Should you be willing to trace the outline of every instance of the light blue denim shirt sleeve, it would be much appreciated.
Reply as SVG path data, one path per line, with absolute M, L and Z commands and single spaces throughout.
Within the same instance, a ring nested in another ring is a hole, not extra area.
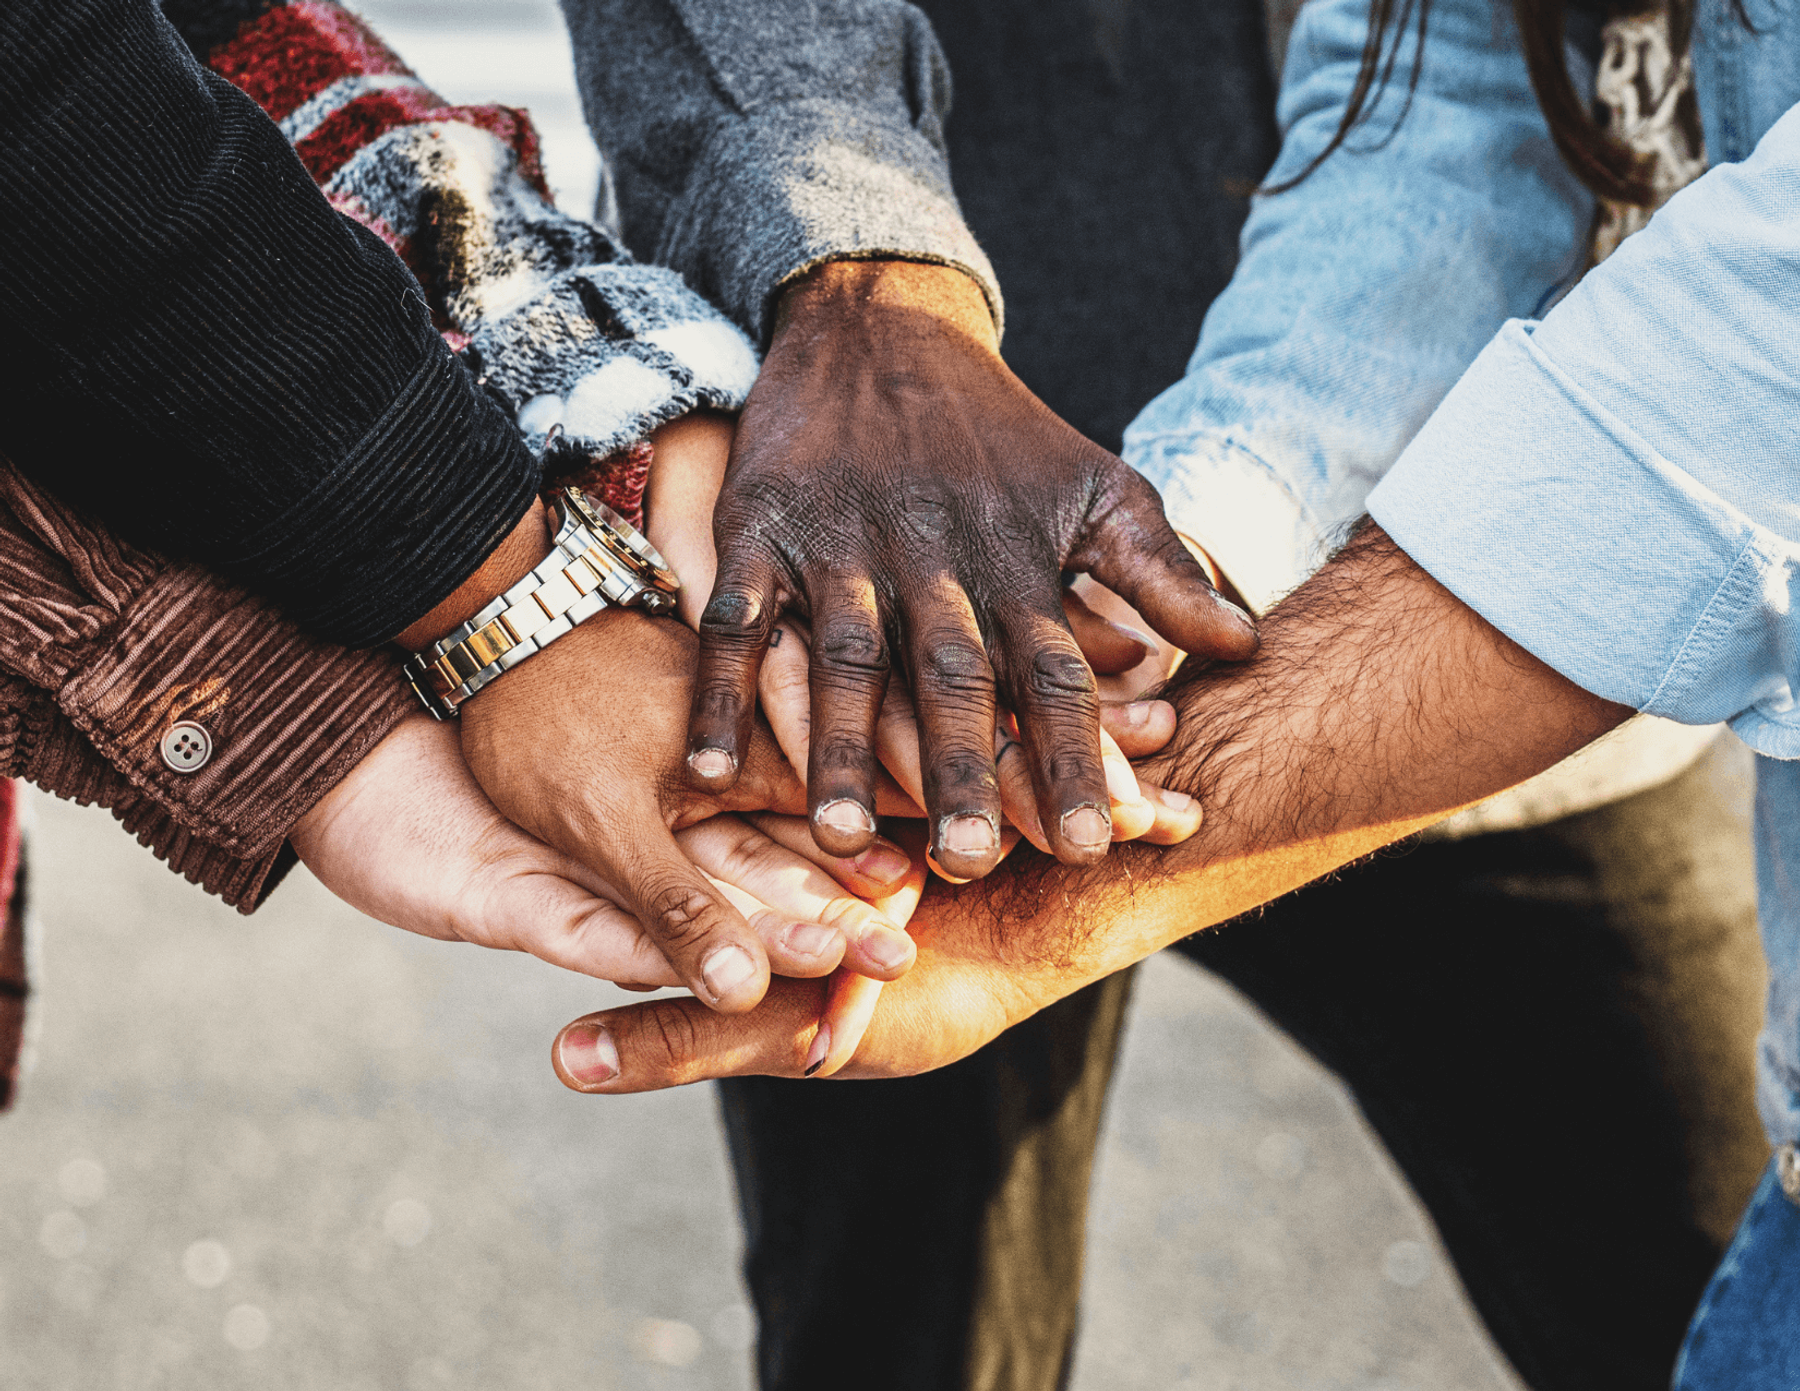
M 1760 754 L 1800 758 L 1800 610 L 1795 579 L 1800 556 L 1800 111 L 1799 107 L 1776 124 L 1745 163 L 1717 167 L 1681 193 L 1538 324 L 1510 322 L 1485 350 L 1368 501 L 1371 512 L 1420 563 L 1503 631 L 1587 690 L 1692 725 L 1724 720 Z
M 1485 350 L 1369 499 L 1369 510 L 1404 549 L 1453 592 L 1531 652 L 1585 688 L 1636 708 L 1697 725 L 1726 719 L 1759 757 L 1757 819 L 1759 911 L 1772 980 L 1759 1066 L 1759 1104 L 1772 1140 L 1800 1139 L 1800 762 L 1800 591 L 1800 106 L 1777 121 L 1745 162 L 1716 168 L 1676 197 L 1538 324 L 1510 323 Z
M 1296 189 L 1256 199 L 1244 231 L 1237 273 L 1209 312 L 1185 378 L 1149 404 L 1126 433 L 1124 456 L 1158 484 L 1175 525 L 1206 547 L 1255 608 L 1262 610 L 1314 570 L 1407 442 L 1505 319 L 1537 313 L 1576 273 L 1593 201 L 1558 158 L 1535 100 L 1507 7 L 1492 0 L 1437 0 L 1411 109 L 1397 127 L 1416 54 L 1409 41 L 1373 117 Z M 1300 10 L 1288 51 L 1279 108 L 1284 144 L 1271 183 L 1297 175 L 1336 131 L 1353 85 L 1367 29 L 1368 0 L 1312 0 Z

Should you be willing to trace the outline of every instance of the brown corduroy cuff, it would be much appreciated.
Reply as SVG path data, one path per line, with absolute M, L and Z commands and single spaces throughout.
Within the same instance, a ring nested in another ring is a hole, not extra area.
M 262 600 L 191 565 L 167 568 L 125 607 L 117 623 L 57 693 L 56 704 L 98 753 L 177 828 L 221 851 L 248 860 L 276 850 L 294 824 L 416 705 L 391 654 L 344 649 L 303 633 Z M 185 721 L 201 726 L 211 745 L 208 760 L 192 773 L 172 768 L 161 748 L 172 725 Z M 151 834 L 152 816 L 147 807 L 139 837 Z

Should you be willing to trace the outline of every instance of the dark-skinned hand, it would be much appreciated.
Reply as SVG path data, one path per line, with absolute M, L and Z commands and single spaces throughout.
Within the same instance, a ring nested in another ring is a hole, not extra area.
M 893 664 L 908 678 L 918 721 L 932 859 L 962 879 L 984 876 L 1000 860 L 1002 795 L 993 757 L 997 706 L 1015 713 L 1046 844 L 1064 863 L 1089 864 L 1104 856 L 1112 836 L 1096 682 L 1063 616 L 1061 573 L 1086 572 L 1125 598 L 1163 638 L 1197 657 L 1246 658 L 1257 646 L 1253 623 L 1218 595 L 1168 524 L 1155 489 L 1118 458 L 1082 437 L 1035 398 L 1001 361 L 989 310 L 975 281 L 953 268 L 900 263 L 830 262 L 785 291 L 766 364 L 742 415 L 714 519 L 719 572 L 703 621 L 687 763 L 694 786 L 722 794 L 748 770 L 760 667 L 780 613 L 790 608 L 811 620 L 811 731 L 806 797 L 816 840 L 831 854 L 854 855 L 873 839 L 878 768 L 876 729 Z

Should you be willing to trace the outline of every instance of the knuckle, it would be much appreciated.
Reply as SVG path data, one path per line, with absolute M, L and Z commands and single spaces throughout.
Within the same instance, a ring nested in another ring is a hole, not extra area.
M 734 724 L 746 710 L 749 703 L 745 700 L 741 687 L 732 680 L 715 678 L 699 684 L 694 693 L 693 710 L 699 719 L 712 723 Z
M 1045 775 L 1053 785 L 1065 788 L 1074 788 L 1079 795 L 1093 794 L 1094 799 L 1101 799 L 1105 789 L 1104 773 L 1096 756 L 1086 754 L 1074 748 L 1052 750 L 1044 762 Z
M 745 836 L 734 850 L 726 865 L 727 873 L 718 877 L 752 892 L 758 887 L 778 878 L 790 868 L 792 861 L 790 854 L 777 842 L 759 835 Z
M 839 736 L 816 742 L 814 746 L 815 773 L 842 774 L 872 777 L 876 766 L 876 757 L 873 749 L 866 741 Z
M 1204 569 L 1189 550 L 1180 537 L 1159 512 L 1155 517 L 1155 522 L 1144 542 L 1144 549 L 1151 558 L 1166 569 L 1191 575 L 1198 578 L 1210 588 L 1210 583 L 1206 581 Z
M 691 1069 L 702 1041 L 690 1012 L 674 1002 L 657 1004 L 646 1007 L 638 1038 L 633 1041 L 631 1055 L 634 1065 L 639 1064 L 645 1042 L 650 1045 L 653 1069 L 671 1080 L 682 1080 Z
M 956 511 L 950 493 L 926 479 L 911 479 L 901 490 L 893 504 L 900 530 L 914 545 L 946 542 L 952 537 L 956 528 Z
M 710 599 L 701 617 L 700 630 L 702 636 L 715 642 L 724 644 L 759 642 L 771 623 L 771 608 L 764 595 L 752 588 L 740 586 L 719 589 Z
M 985 653 L 979 645 L 961 636 L 934 640 L 925 645 L 919 665 L 919 683 L 952 692 L 991 696 L 994 686 L 994 677 Z
M 840 619 L 827 620 L 814 634 L 813 657 L 816 665 L 845 675 L 885 678 L 889 670 L 889 659 L 886 645 L 880 630 L 863 619 Z
M 828 926 L 840 928 L 852 942 L 861 937 L 864 931 L 879 920 L 879 914 L 864 901 L 848 895 L 833 897 L 815 916 L 816 920 Z
M 966 797 L 972 794 L 993 795 L 998 787 L 995 763 L 990 753 L 954 749 L 937 754 L 932 760 L 931 771 L 935 786 L 943 793 Z
M 1026 676 L 1027 694 L 1039 703 L 1062 704 L 1073 702 L 1091 703 L 1097 696 L 1098 684 L 1087 663 L 1076 650 L 1057 646 L 1041 649 L 1033 654 Z
M 679 952 L 691 951 L 711 933 L 714 904 L 708 895 L 686 883 L 671 883 L 650 890 L 645 899 L 645 910 L 649 924 L 657 937 L 668 949 Z

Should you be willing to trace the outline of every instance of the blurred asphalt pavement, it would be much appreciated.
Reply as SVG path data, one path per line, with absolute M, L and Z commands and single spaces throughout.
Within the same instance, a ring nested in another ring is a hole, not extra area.
M 546 1061 L 556 1027 L 623 994 L 518 957 L 417 939 L 360 918 L 299 870 L 262 913 L 243 920 L 168 873 L 105 816 L 34 795 L 35 1060 L 14 1113 L 0 1121 L 0 1383 L 10 1390 L 537 1391 L 554 1387 L 748 1389 L 751 1322 L 736 1271 L 740 1243 L 711 1090 L 597 1101 L 562 1091 Z M 1337 1085 L 1227 988 L 1176 960 L 1155 960 L 1143 972 L 1099 1167 L 1077 1391 L 1506 1391 L 1517 1383 L 1497 1365 L 1415 1204 Z M 449 98 L 524 104 L 541 123 L 552 185 L 572 211 L 591 207 L 597 166 L 571 85 L 566 37 L 549 0 L 388 0 L 364 7 L 393 45 Z

